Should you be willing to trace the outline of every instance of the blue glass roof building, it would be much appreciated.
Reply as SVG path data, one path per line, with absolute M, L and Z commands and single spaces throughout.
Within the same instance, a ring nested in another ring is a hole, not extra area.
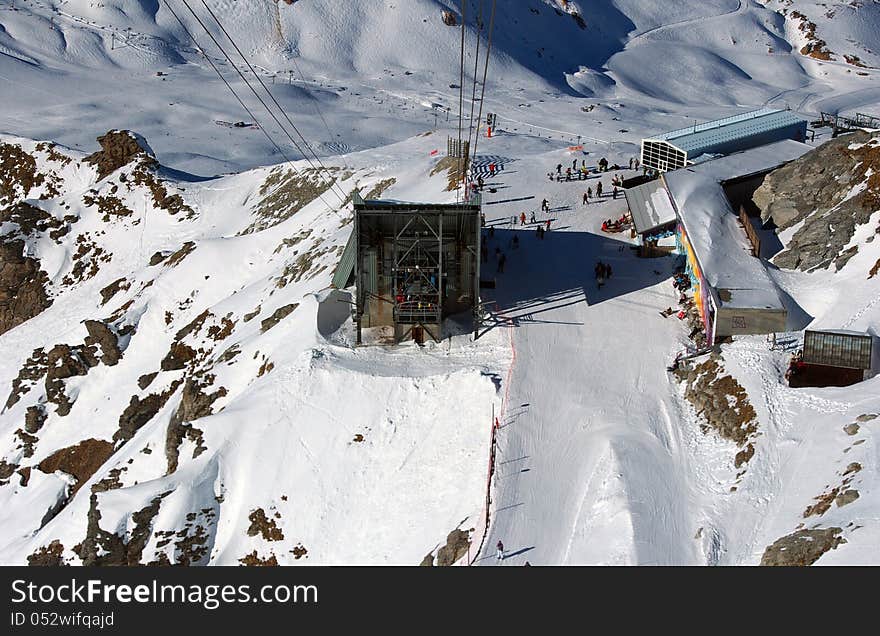
M 641 161 L 646 168 L 660 172 L 675 170 L 698 162 L 702 156 L 723 155 L 787 139 L 803 142 L 806 138 L 807 121 L 789 110 L 765 108 L 722 119 L 716 120 L 669 132 L 642 140 Z

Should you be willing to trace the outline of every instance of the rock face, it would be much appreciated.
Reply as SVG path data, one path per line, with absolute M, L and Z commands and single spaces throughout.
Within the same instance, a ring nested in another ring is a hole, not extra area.
M 880 208 L 880 135 L 860 131 L 854 134 L 841 136 L 768 175 L 753 197 L 764 222 L 772 221 L 782 231 L 804 222 L 789 241 L 785 249 L 773 259 L 777 266 L 806 271 L 815 268 L 826 268 L 833 263 L 838 270 L 857 252 L 857 246 L 845 250 L 858 225 L 869 222 L 871 214 Z
M 100 347 L 102 352 L 101 360 L 106 366 L 115 366 L 123 355 L 118 346 L 118 337 L 107 325 L 102 322 L 93 320 L 86 320 L 85 325 L 90 336 L 86 340 L 86 345 L 96 345 Z
M 193 452 L 193 460 L 207 449 L 203 442 L 203 431 L 193 426 L 192 421 L 213 414 L 212 404 L 219 398 L 226 395 L 227 391 L 222 387 L 210 394 L 206 393 L 203 386 L 196 379 L 188 378 L 184 386 L 180 404 L 170 420 L 166 434 L 166 443 L 167 475 L 175 472 L 178 466 L 180 446 L 186 437 L 196 446 Z
M 48 278 L 45 272 L 41 270 L 39 260 L 24 256 L 25 242 L 18 240 L 0 242 L 0 335 L 37 315 L 50 306 L 53 302 L 47 296 L 45 288 L 48 283 Z
M 437 565 L 442 567 L 445 566 L 451 566 L 468 553 L 470 542 L 469 533 L 460 529 L 455 529 L 447 537 L 447 543 L 438 550 L 437 555 Z
M 845 543 L 845 539 L 839 536 L 842 528 L 834 527 L 825 529 L 800 530 L 777 540 L 771 545 L 767 547 L 762 557 L 760 565 L 765 566 L 808 566 L 815 562 L 826 552 L 837 547 L 840 543 Z
M 127 538 L 101 529 L 99 524 L 101 516 L 98 506 L 97 495 L 93 493 L 91 497 L 86 538 L 73 549 L 82 560 L 84 566 L 132 566 L 140 564 L 142 553 L 152 533 L 152 523 L 159 510 L 162 498 L 169 493 L 164 493 L 153 499 L 149 505 L 131 515 L 134 526 Z
M 128 164 L 135 158 L 152 157 L 152 151 L 143 139 L 130 131 L 112 130 L 97 139 L 102 149 L 84 158 L 85 161 L 96 166 L 99 180 L 104 178 L 119 168 Z

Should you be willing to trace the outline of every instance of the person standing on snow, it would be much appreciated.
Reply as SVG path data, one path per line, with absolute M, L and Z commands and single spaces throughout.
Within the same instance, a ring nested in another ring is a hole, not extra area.
M 582 204 L 584 205 L 588 204 L 588 196 L 587 192 L 584 192 L 582 200 Z
M 557 174 L 561 174 L 562 165 L 560 162 L 557 166 Z
M 526 217 L 525 212 L 522 212 L 520 216 L 520 222 L 521 226 L 524 226 L 526 222 Z
M 549 203 L 547 199 L 546 198 L 542 200 L 542 205 L 541 210 L 542 212 L 547 211 L 549 212 Z
M 496 545 L 496 559 L 501 562 L 504 558 L 504 548 L 503 544 L 501 540 L 499 540 Z
M 576 170 L 577 161 L 578 160 L 574 159 L 572 165 L 572 170 Z
M 530 224 L 532 224 L 536 223 L 536 219 L 534 211 L 531 211 Z
M 602 185 L 601 180 L 597 185 L 596 191 L 597 197 L 601 197 L 602 195 Z

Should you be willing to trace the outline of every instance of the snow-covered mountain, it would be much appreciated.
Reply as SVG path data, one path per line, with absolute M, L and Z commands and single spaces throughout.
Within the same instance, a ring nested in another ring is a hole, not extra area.
M 493 409 L 503 422 L 487 546 L 502 538 L 517 562 L 721 564 L 772 562 L 874 563 L 878 535 L 877 378 L 843 389 L 790 389 L 780 380 L 789 353 L 769 349 L 763 337 L 744 337 L 676 380 L 664 369 L 688 338 L 683 325 L 658 313 L 676 302 L 668 279 L 671 264 L 635 259 L 627 239 L 601 233 L 601 222 L 626 208 L 617 198 L 583 206 L 579 185 L 547 183 L 546 171 L 573 159 L 626 164 L 647 134 L 764 105 L 789 106 L 800 112 L 877 112 L 880 3 L 708 1 L 498 1 L 484 110 L 498 113 L 501 134 L 479 140 L 478 168 L 492 161 L 501 168 L 485 212 L 510 260 L 496 292 L 499 325 L 475 342 L 465 332 L 438 345 L 353 348 L 347 301 L 329 283 L 351 229 L 350 192 L 408 200 L 455 200 L 437 166 L 448 136 L 457 134 L 460 29 L 444 24 L 444 10 L 462 20 L 458 1 L 206 0 L 328 169 L 317 167 L 285 138 L 181 1 L 19 0 L 0 9 L 0 165 L 0 563 L 135 564 L 409 563 L 458 561 L 469 548 L 454 531 L 481 527 Z M 877 332 L 880 206 L 876 202 L 876 135 L 866 134 L 837 154 L 846 187 L 828 181 L 816 207 L 778 226 L 785 248 L 771 273 L 806 325 Z M 554 228 L 544 243 L 528 233 L 514 254 L 505 222 L 548 197 Z M 785 170 L 813 174 L 797 162 L 767 181 L 768 208 L 788 209 L 804 189 L 791 188 Z M 466 8 L 465 87 L 472 89 L 476 15 L 488 26 L 490 3 L 473 1 Z M 285 163 L 255 124 L 196 49 L 187 29 L 294 164 Z M 828 214 L 862 205 L 846 237 L 815 248 L 816 237 L 840 227 Z M 613 263 L 615 273 L 607 288 L 595 290 L 590 272 L 597 257 Z M 736 431 L 709 407 L 716 401 L 744 416 Z M 189 3 L 219 41 L 225 37 L 200 1 Z M 797 250 L 823 256 L 798 272 Z M 580 139 L 586 155 L 567 151 Z

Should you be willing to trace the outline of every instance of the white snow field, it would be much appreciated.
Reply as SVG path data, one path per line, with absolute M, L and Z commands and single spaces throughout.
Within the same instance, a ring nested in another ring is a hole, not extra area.
M 351 229 L 350 190 L 397 200 L 455 202 L 444 172 L 431 174 L 458 126 L 460 29 L 442 24 L 442 10 L 461 11 L 452 0 L 325 2 L 317 0 L 205 0 L 337 181 L 328 191 L 179 0 L 18 0 L 0 5 L 0 143 L 20 147 L 51 180 L 12 193 L 71 227 L 66 234 L 33 233 L 23 237 L 25 255 L 39 259 L 52 306 L 0 336 L 0 388 L 4 401 L 37 349 L 83 345 L 87 320 L 105 321 L 120 333 L 118 364 L 100 363 L 62 382 L 71 410 L 65 415 L 41 378 L 19 381 L 26 390 L 0 413 L 0 517 L 0 564 L 22 564 L 47 553 L 72 564 L 113 553 L 125 542 L 123 562 L 209 564 L 416 564 L 445 544 L 451 530 L 475 528 L 473 550 L 460 564 L 496 565 L 495 543 L 502 539 L 508 556 L 500 564 L 707 565 L 757 564 L 771 543 L 802 528 L 839 528 L 843 541 L 817 564 L 876 564 L 880 528 L 878 419 L 862 418 L 854 434 L 843 430 L 860 416 L 880 413 L 880 379 L 845 388 L 790 389 L 782 378 L 791 351 L 771 350 L 764 336 L 739 337 L 722 348 L 723 367 L 745 390 L 758 422 L 751 459 L 735 466 L 739 446 L 707 427 L 666 367 L 688 341 L 685 323 L 659 314 L 678 299 L 670 281 L 675 259 L 637 259 L 628 233 L 604 234 L 601 222 L 626 212 L 624 196 L 610 197 L 612 171 L 584 182 L 549 182 L 557 164 L 627 163 L 647 135 L 764 106 L 789 107 L 813 120 L 820 111 L 880 113 L 880 5 L 791 1 L 499 0 L 483 111 L 498 114 L 499 130 L 490 138 L 481 133 L 475 169 L 487 179 L 484 212 L 493 231 L 484 277 L 497 277 L 491 326 L 478 340 L 463 331 L 439 344 L 355 347 L 344 298 L 330 293 L 331 278 Z M 879 211 L 852 238 L 859 251 L 845 266 L 807 273 L 770 268 L 771 277 L 811 321 L 792 326 L 859 330 L 880 336 L 880 289 L 868 273 L 880 256 Z M 98 149 L 95 138 L 115 128 L 142 134 L 157 158 L 165 195 L 158 197 L 131 162 L 105 176 L 82 158 Z M 168 9 L 169 4 L 303 177 L 294 176 L 276 150 L 245 112 Z M 468 133 L 477 13 L 488 22 L 489 2 L 469 2 L 463 109 Z M 849 484 L 859 498 L 806 518 L 803 511 L 841 482 L 852 462 L 861 466 Z M 493 409 L 501 423 L 487 534 L 481 541 Z M 801 12 L 831 53 L 824 60 L 801 52 L 809 41 L 792 11 Z M 613 277 L 599 290 L 592 269 L 598 259 L 613 265 Z M 34 433 L 24 431 L 30 408 L 45 409 L 46 419 Z M 602 180 L 606 196 L 584 206 L 582 192 Z M 508 254 L 506 271 L 495 275 L 495 247 Z M 181 349 L 192 354 L 186 365 L 166 364 Z M 189 3 L 207 25 L 211 17 L 198 0 Z M 534 228 L 550 219 L 552 228 L 541 241 Z M 169 210 L 171 194 L 187 207 Z M 537 223 L 510 222 L 522 212 Z

